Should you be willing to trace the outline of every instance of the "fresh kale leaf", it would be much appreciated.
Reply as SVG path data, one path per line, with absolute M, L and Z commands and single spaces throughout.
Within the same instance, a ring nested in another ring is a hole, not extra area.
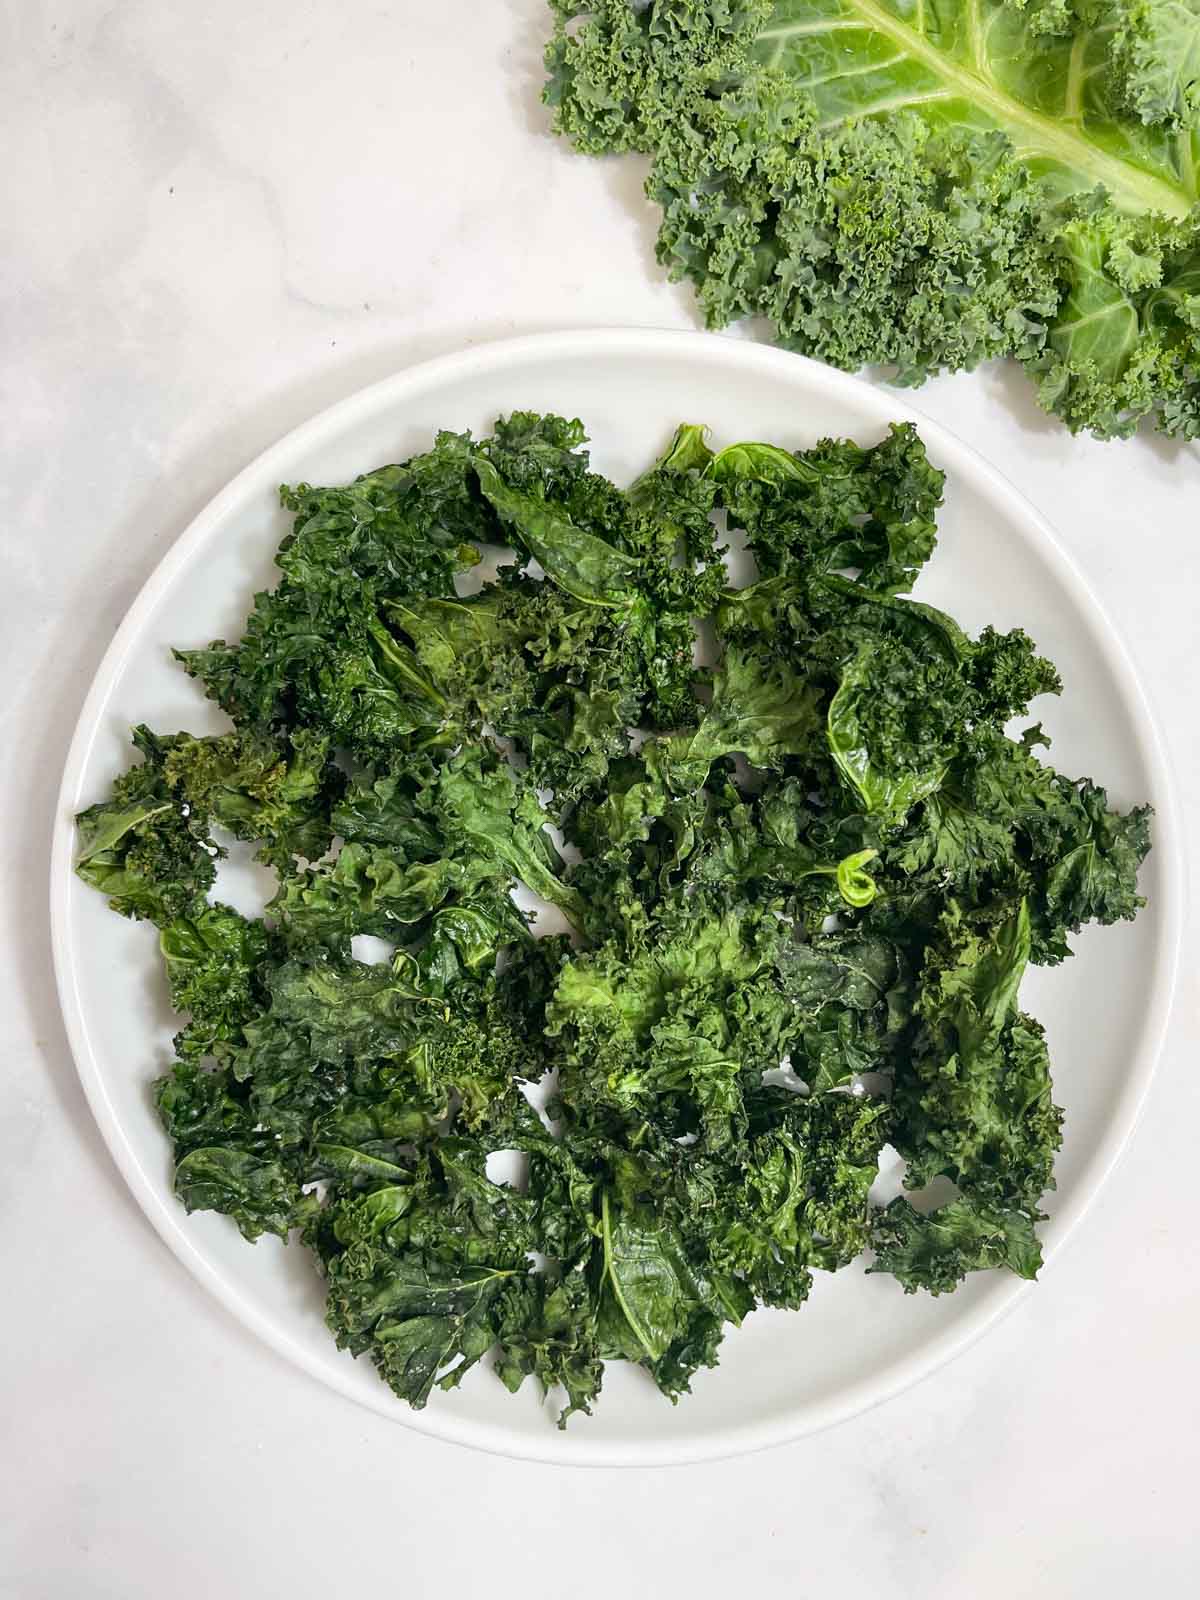
M 690 279 L 710 327 L 751 316 L 769 320 L 779 343 L 847 369 L 883 365 L 899 384 L 1009 356 L 1030 372 L 1042 404 L 1071 427 L 1107 437 L 1129 434 L 1147 416 L 1168 434 L 1192 439 L 1200 430 L 1196 321 L 1200 18 L 1194 0 L 953 0 L 932 8 L 902 0 L 594 0 L 549 0 L 554 17 L 544 94 L 556 130 L 586 154 L 639 151 L 651 158 L 646 193 L 662 210 L 657 257 L 672 277 Z M 804 494 L 800 476 L 758 445 L 723 452 L 727 470 L 746 472 L 785 496 Z

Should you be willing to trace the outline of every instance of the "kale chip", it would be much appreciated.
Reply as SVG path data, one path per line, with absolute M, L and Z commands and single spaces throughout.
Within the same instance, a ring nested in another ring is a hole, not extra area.
M 908 424 L 870 445 L 828 440 L 800 453 L 753 441 L 711 452 L 700 427 L 681 426 L 661 458 L 625 491 L 591 470 L 579 422 L 516 412 L 484 439 L 442 432 L 429 452 L 340 488 L 285 488 L 295 526 L 278 551 L 279 585 L 256 598 L 243 638 L 179 654 L 235 726 L 218 737 L 133 731 L 140 758 L 79 821 L 78 871 L 122 913 L 157 925 L 173 1004 L 185 1019 L 156 1094 L 183 1204 L 228 1214 L 246 1237 L 299 1235 L 325 1276 L 330 1330 L 414 1407 L 488 1356 L 512 1390 L 529 1377 L 563 1397 L 562 1418 L 592 1408 L 608 1359 L 638 1362 L 673 1401 L 756 1305 L 799 1308 L 815 1279 L 873 1250 L 875 1270 L 938 1294 L 985 1267 L 1036 1274 L 1040 1210 L 1062 1134 L 1042 1029 L 1018 1007 L 1025 966 L 1064 960 L 1072 931 L 1134 916 L 1150 814 L 1111 810 L 1103 788 L 1062 777 L 1040 759 L 1040 727 L 1012 740 L 1004 729 L 1060 680 L 1022 631 L 968 637 L 946 614 L 906 597 L 933 550 L 942 479 Z M 278 885 L 262 917 L 247 918 L 213 896 L 228 838 L 254 842 Z M 914 1201 L 872 1202 L 883 1146 L 900 1152 Z M 741 529 L 759 574 L 749 587 L 730 587 L 720 526 Z M 715 642 L 713 666 L 696 665 L 699 636 Z M 501 561 L 464 582 L 487 546 Z

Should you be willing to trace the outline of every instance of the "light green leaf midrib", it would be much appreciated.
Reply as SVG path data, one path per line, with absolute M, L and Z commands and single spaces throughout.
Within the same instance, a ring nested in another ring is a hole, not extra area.
M 637 1342 L 651 1360 L 655 1359 L 655 1349 L 646 1331 L 627 1300 L 623 1288 L 613 1267 L 613 1255 L 609 1201 L 607 1189 L 602 1193 L 601 1210 L 602 1239 L 604 1254 L 604 1270 L 621 1310 Z
M 1066 122 L 1050 118 L 1021 102 L 971 67 L 955 62 L 914 29 L 873 0 L 843 0 L 854 17 L 832 18 L 819 23 L 804 22 L 767 30 L 766 36 L 781 43 L 789 37 L 866 27 L 889 39 L 906 55 L 926 66 L 946 87 L 947 92 L 904 97 L 872 109 L 881 110 L 938 98 L 959 97 L 987 112 L 1001 127 L 1017 136 L 1014 141 L 1024 155 L 1037 154 L 1104 185 L 1118 205 L 1141 211 L 1159 211 L 1175 219 L 1188 215 L 1193 201 L 1182 188 L 1141 170 L 1098 147 Z

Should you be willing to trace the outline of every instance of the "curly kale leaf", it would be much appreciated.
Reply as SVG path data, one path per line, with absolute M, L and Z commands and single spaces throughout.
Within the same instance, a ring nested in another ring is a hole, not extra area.
M 1076 928 L 1134 916 L 1149 810 L 1113 810 L 1104 789 L 1046 765 L 1039 726 L 1012 740 L 1004 728 L 1060 680 L 1021 630 L 977 636 L 907 593 L 933 549 L 942 478 L 907 425 L 872 445 L 828 440 L 802 451 L 753 440 L 716 448 L 690 423 L 626 490 L 593 472 L 579 421 L 517 411 L 485 438 L 442 433 L 431 451 L 340 488 L 287 491 L 297 522 L 281 547 L 279 587 L 258 597 L 243 641 L 185 656 L 236 722 L 225 735 L 134 733 L 141 758 L 79 822 L 79 872 L 126 914 L 156 922 L 171 1000 L 183 1019 L 173 1065 L 154 1087 L 183 1205 L 227 1214 L 247 1239 L 300 1234 L 326 1278 L 329 1328 L 413 1406 L 458 1383 L 491 1352 L 502 1383 L 556 1391 L 562 1422 L 594 1405 L 607 1359 L 635 1361 L 675 1401 L 756 1305 L 800 1308 L 819 1272 L 839 1270 L 867 1250 L 908 1289 L 946 1290 L 976 1269 L 1038 1270 L 1037 1225 L 1061 1134 L 1043 1031 L 1018 1005 L 1025 964 L 1062 961 Z M 222 904 L 218 865 L 226 836 L 253 843 L 278 883 L 260 918 Z M 703 112 L 711 51 L 733 51 L 759 8 L 711 6 L 681 116 Z M 671 53 L 695 41 L 696 5 L 680 0 L 625 16 Z M 728 588 L 721 521 L 740 529 L 760 571 L 752 586 Z M 870 1196 L 885 1144 L 906 1161 L 907 1198 L 875 1209 Z M 481 544 L 515 558 L 454 582 Z M 531 903 L 570 931 L 536 936 Z M 696 666 L 699 634 L 718 647 L 713 667 Z M 602 40 L 594 16 L 572 38 Z
M 550 819 L 531 790 L 492 749 L 475 746 L 462 750 L 429 775 L 428 787 L 410 793 L 392 776 L 352 786 L 342 808 L 334 811 L 335 823 L 346 840 L 335 859 L 286 878 L 272 906 L 291 940 L 341 940 L 364 933 L 408 943 L 429 931 L 431 917 L 446 931 L 454 918 L 467 943 L 478 944 L 468 931 L 472 920 L 482 934 L 481 917 L 496 927 L 489 950 L 524 931 L 523 925 L 505 897 L 516 882 L 578 918 L 577 895 L 561 879 L 561 861 L 546 828 Z
M 921 979 L 917 1011 L 919 1026 L 909 1061 L 895 1074 L 895 1146 L 908 1161 L 907 1185 L 916 1188 L 944 1175 L 968 1196 L 1033 1210 L 1053 1181 L 1053 1158 L 1061 1142 L 1062 1111 L 1052 1101 L 1048 1054 L 1040 1026 L 1017 1009 L 1017 993 L 1030 950 L 1030 921 L 1023 901 L 1012 919 L 997 928 L 972 929 L 949 911 L 943 941 L 932 944 Z
M 293 1228 L 302 1225 L 315 1207 L 315 1199 L 302 1193 L 291 1174 L 280 1160 L 239 1148 L 220 1146 L 194 1149 L 176 1162 L 175 1191 L 187 1210 L 215 1210 L 230 1216 L 250 1243 L 266 1231 L 285 1238 Z
M 668 1134 L 686 1134 L 706 1125 L 710 1139 L 724 1143 L 742 1115 L 742 1074 L 775 1065 L 784 1051 L 778 1033 L 786 1017 L 777 996 L 773 1007 L 751 981 L 770 970 L 778 926 L 760 917 L 733 913 L 702 919 L 685 918 L 677 907 L 673 918 L 642 932 L 635 945 L 621 935 L 563 965 L 546 1012 L 547 1033 L 560 1041 L 559 1095 L 573 1114 L 605 1123 L 632 1114 L 660 1120 Z
M 1115 22 L 1111 67 L 1115 89 L 1127 110 L 1146 124 L 1161 124 L 1188 129 L 1195 128 L 1200 112 L 1200 13 L 1193 0 L 1116 0 L 1101 13 Z
M 469 436 L 442 433 L 432 452 L 368 475 L 345 488 L 318 489 L 303 485 L 281 491 L 284 505 L 296 514 L 294 530 L 282 543 L 277 559 L 283 578 L 276 590 L 258 595 L 241 641 L 233 646 L 219 640 L 202 649 L 176 652 L 185 666 L 242 728 L 253 732 L 309 726 L 368 759 L 380 752 L 453 741 L 453 729 L 445 729 L 448 703 L 385 624 L 379 604 L 390 595 L 450 596 L 455 574 L 479 559 L 475 543 L 500 540 L 497 522 L 475 487 Z
M 1087 780 L 1073 782 L 1040 763 L 1030 745 L 1014 743 L 993 731 L 979 731 L 968 749 L 954 762 L 940 791 L 926 800 L 897 846 L 896 858 L 911 885 L 937 885 L 962 901 L 981 905 L 1026 902 L 1030 919 L 1033 959 L 1041 963 L 1059 962 L 1069 954 L 1068 936 L 1092 919 L 1105 925 L 1133 918 L 1143 901 L 1137 890 L 1137 875 L 1150 846 L 1148 808 L 1136 807 L 1125 813 L 1109 809 L 1107 792 Z
M 568 1394 L 567 1412 L 589 1409 L 602 1375 L 592 1309 L 579 1278 L 555 1279 L 533 1273 L 526 1254 L 538 1241 L 535 1204 L 486 1179 L 479 1147 L 448 1140 L 398 1182 L 334 1200 L 314 1235 L 329 1281 L 328 1322 L 340 1345 L 356 1354 L 368 1352 L 392 1390 L 418 1409 L 426 1403 L 435 1383 L 452 1388 L 496 1344 L 501 1348 L 496 1370 L 514 1390 L 531 1373 L 548 1389 L 560 1384 Z
M 652 159 L 646 193 L 662 210 L 657 255 L 672 277 L 691 279 L 710 327 L 748 316 L 767 318 L 781 344 L 847 369 L 883 365 L 902 384 L 997 357 L 1013 357 L 1029 370 L 1043 405 L 1072 427 L 1108 437 L 1128 434 L 1147 416 L 1169 434 L 1192 438 L 1200 428 L 1196 370 L 1197 147 L 1200 140 L 1200 21 L 1193 0 L 960 0 L 931 10 L 890 0 L 755 0 L 715 7 L 704 0 L 593 0 L 585 9 L 555 0 L 545 93 L 557 130 L 586 154 L 640 150 Z
M 161 930 L 160 942 L 174 1010 L 189 1014 L 188 1024 L 174 1040 L 180 1058 L 221 1057 L 244 1041 L 243 1027 L 261 1008 L 264 998 L 263 969 L 273 954 L 273 939 L 260 921 L 247 920 L 229 906 L 206 905 L 191 917 L 174 919 Z
M 91 806 L 77 817 L 80 845 L 75 867 L 82 879 L 108 896 L 110 905 L 123 915 L 164 924 L 198 910 L 215 880 L 219 847 L 210 839 L 205 815 L 194 811 L 165 775 L 165 745 L 142 727 L 134 730 L 134 743 L 144 759 L 115 781 L 110 799 Z
M 961 1199 L 948 1202 L 929 1213 L 920 1213 L 901 1196 L 875 1216 L 870 1234 L 876 1260 L 870 1271 L 891 1273 L 910 1294 L 921 1288 L 935 1295 L 953 1291 L 969 1272 L 1005 1267 L 1021 1278 L 1034 1279 L 1042 1263 L 1041 1248 L 1034 1231 L 1035 1217 L 1018 1210 L 1007 1210 Z
M 1146 124 L 1163 124 L 1173 127 L 1195 127 L 1200 106 L 1196 84 L 1200 73 L 1200 16 L 1192 0 L 1008 0 L 1028 17 L 1032 34 L 1068 37 L 1089 29 L 1103 30 L 1109 40 L 1104 87 L 1117 106 Z
M 944 475 L 929 462 L 922 442 L 912 424 L 893 424 L 883 442 L 865 448 L 849 440 L 823 440 L 811 449 L 793 454 L 769 445 L 749 443 L 730 446 L 719 452 L 704 469 L 718 486 L 718 498 L 734 524 L 744 529 L 758 569 L 765 578 L 854 567 L 868 589 L 888 592 L 908 590 L 937 542 L 934 517 L 943 497 Z
M 673 736 L 655 753 L 671 786 L 692 788 L 703 784 L 714 760 L 739 752 L 754 766 L 766 769 L 777 767 L 786 755 L 802 755 L 809 748 L 818 727 L 817 692 L 791 665 L 772 657 L 766 650 L 754 653 L 739 646 L 729 647 L 714 673 L 712 700 L 695 733 Z
M 315 1215 L 318 1201 L 301 1187 L 305 1174 L 291 1151 L 285 1150 L 261 1123 L 246 1085 L 228 1067 L 210 1071 L 184 1056 L 155 1086 L 156 1102 L 163 1125 L 173 1142 L 175 1157 L 174 1191 L 188 1210 L 215 1210 L 231 1217 L 247 1240 L 253 1241 L 266 1231 L 284 1237 Z
M 261 842 L 260 859 L 285 870 L 296 856 L 314 860 L 325 854 L 332 840 L 328 811 L 344 785 L 343 773 L 333 764 L 329 738 L 310 729 L 298 729 L 284 742 L 234 734 L 197 738 L 183 732 L 157 742 L 163 753 L 163 777 L 173 791 L 185 796 L 189 807 L 238 838 Z

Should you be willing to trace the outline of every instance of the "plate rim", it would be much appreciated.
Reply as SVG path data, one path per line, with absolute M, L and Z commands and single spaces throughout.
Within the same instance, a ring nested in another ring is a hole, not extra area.
M 174 578 L 242 495 L 243 485 L 267 471 L 273 459 L 303 448 L 307 440 L 432 384 L 501 370 L 528 358 L 567 360 L 625 352 L 634 359 L 687 349 L 716 372 L 723 363 L 791 378 L 803 387 L 836 391 L 882 419 L 914 421 L 938 465 L 971 478 L 1036 543 L 1100 640 L 1134 721 L 1139 755 L 1147 773 L 1155 812 L 1155 855 L 1163 864 L 1156 898 L 1157 944 L 1141 1030 L 1112 1117 L 1067 1200 L 1043 1230 L 1046 1270 L 1105 1187 L 1137 1128 L 1170 1025 L 1178 978 L 1186 893 L 1176 785 L 1169 750 L 1126 641 L 1048 521 L 1008 477 L 965 441 L 892 391 L 795 354 L 728 335 L 651 328 L 602 327 L 534 334 L 480 343 L 409 366 L 340 399 L 287 432 L 252 459 L 192 518 L 149 573 L 104 653 L 75 723 L 56 800 L 50 864 L 51 947 L 58 997 L 75 1066 L 101 1136 L 138 1205 L 167 1247 L 232 1316 L 273 1350 L 340 1394 L 416 1432 L 497 1455 L 560 1465 L 654 1467 L 714 1460 L 770 1448 L 822 1430 L 879 1405 L 964 1353 L 1022 1300 L 1034 1285 L 1015 1279 L 1002 1282 L 961 1326 L 949 1326 L 929 1347 L 893 1362 L 881 1375 L 841 1388 L 835 1396 L 767 1421 L 736 1424 L 689 1439 L 640 1441 L 588 1440 L 585 1427 L 569 1435 L 547 1425 L 545 1446 L 448 1410 L 413 1412 L 381 1385 L 376 1398 L 351 1383 L 349 1357 L 344 1379 L 242 1295 L 188 1234 L 186 1214 L 140 1162 L 109 1099 L 100 1063 L 89 1034 L 68 927 L 73 875 L 74 811 L 103 708 L 145 623 Z

